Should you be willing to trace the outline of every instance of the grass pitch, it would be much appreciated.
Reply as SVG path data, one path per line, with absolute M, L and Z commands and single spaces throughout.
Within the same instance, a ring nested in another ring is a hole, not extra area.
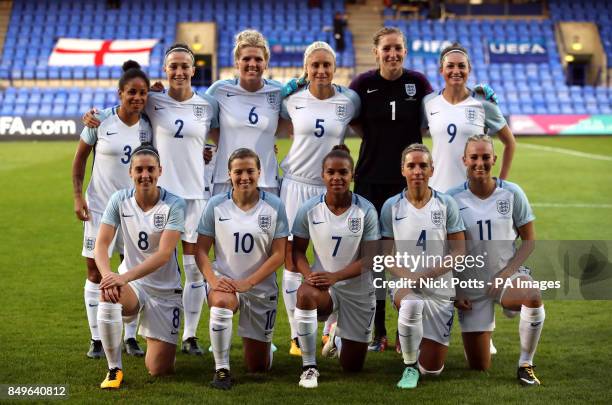
M 0 266 L 2 278 L 0 300 L 0 384 L 22 385 L 39 384 L 69 384 L 69 401 L 81 403 L 104 403 L 115 400 L 138 403 L 403 403 L 407 402 L 462 403 L 553 403 L 570 402 L 611 403 L 612 337 L 612 301 L 546 301 L 547 318 L 535 360 L 542 387 L 530 390 L 521 389 L 514 378 L 519 351 L 517 319 L 505 319 L 499 311 L 494 341 L 500 353 L 494 357 L 492 369 L 486 373 L 467 371 L 458 326 L 454 326 L 446 368 L 439 379 L 423 378 L 416 390 L 405 392 L 394 387 L 403 369 L 401 357 L 392 351 L 368 355 L 364 371 L 355 375 L 343 375 L 337 362 L 320 359 L 321 376 L 317 390 L 298 389 L 301 359 L 288 356 L 289 333 L 284 307 L 280 302 L 274 340 L 280 350 L 275 354 L 273 370 L 268 375 L 251 375 L 244 371 L 241 342 L 235 338 L 231 354 L 232 371 L 237 382 L 231 392 L 219 392 L 208 388 L 214 367 L 211 353 L 199 358 L 177 354 L 176 375 L 161 379 L 148 377 L 142 360 L 124 356 L 125 385 L 117 392 L 103 392 L 98 387 L 106 372 L 106 362 L 86 359 L 89 335 L 83 303 L 83 286 L 86 273 L 81 251 L 82 227 L 73 214 L 70 169 L 76 142 L 21 142 L 0 144 L 0 227 Z M 520 138 L 510 179 L 521 185 L 534 206 L 538 239 L 552 240 L 610 240 L 612 235 L 612 142 L 609 138 Z M 198 334 L 203 348 L 208 346 L 208 314 L 205 306 Z M 396 330 L 396 311 L 387 308 L 387 326 L 391 336 Z M 283 139 L 279 144 L 281 157 L 288 151 L 289 142 Z M 358 140 L 348 140 L 348 145 L 356 156 L 358 150 Z

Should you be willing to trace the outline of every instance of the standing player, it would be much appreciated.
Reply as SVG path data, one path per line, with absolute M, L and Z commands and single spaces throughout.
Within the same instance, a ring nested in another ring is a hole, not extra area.
M 375 296 L 370 269 L 365 269 L 364 248 L 363 242 L 380 240 L 376 210 L 371 203 L 349 190 L 354 171 L 352 159 L 347 147 L 340 144 L 325 156 L 322 163 L 322 175 L 326 188 L 326 192 L 309 200 L 303 204 L 296 215 L 292 231 L 294 236 L 293 247 L 293 256 L 296 268 L 304 275 L 304 282 L 298 289 L 295 313 L 295 323 L 302 353 L 303 371 L 298 385 L 305 388 L 317 388 L 319 375 L 316 359 L 317 320 L 327 318 L 333 311 L 337 311 L 337 323 L 331 327 L 329 339 L 323 349 L 324 356 L 339 355 L 341 365 L 345 371 L 361 371 L 367 352 L 367 345 L 371 338 L 372 322 L 375 310 Z M 315 261 L 311 268 L 305 255 L 310 239 L 314 249 Z
M 166 51 L 164 67 L 169 83 L 168 91 L 150 93 L 146 106 L 146 112 L 152 124 L 155 145 L 160 152 L 161 163 L 166 173 L 161 179 L 160 185 L 186 201 L 185 231 L 182 236 L 183 244 L 183 264 L 185 272 L 185 287 L 183 297 L 185 316 L 182 351 L 189 354 L 202 355 L 202 351 L 197 343 L 196 332 L 205 295 L 203 278 L 195 263 L 195 244 L 197 240 L 197 225 L 206 204 L 204 150 L 208 132 L 212 128 L 218 127 L 218 104 L 213 98 L 207 95 L 200 96 L 194 92 L 191 86 L 191 79 L 195 73 L 194 55 L 187 45 L 178 43 L 173 45 Z M 87 114 L 84 118 L 86 125 L 94 126 L 100 123 L 91 119 L 91 114 Z
M 436 169 L 430 182 L 434 189 L 444 192 L 466 180 L 465 169 L 462 160 L 464 147 L 468 137 L 476 133 L 496 134 L 504 145 L 500 179 L 506 179 L 509 173 L 515 148 L 515 140 L 497 104 L 476 96 L 476 93 L 467 87 L 467 80 L 472 68 L 467 51 L 456 43 L 442 50 L 440 57 L 440 71 L 445 81 L 445 88 L 436 93 L 429 94 L 423 101 L 423 126 L 429 129 L 433 142 L 433 158 Z
M 468 179 L 465 183 L 448 191 L 457 202 L 465 225 L 467 238 L 476 252 L 487 255 L 487 281 L 505 283 L 494 285 L 486 293 L 481 289 L 459 290 L 457 303 L 466 356 L 471 369 L 485 370 L 490 367 L 489 340 L 495 327 L 494 302 L 500 303 L 505 310 L 520 313 L 519 332 L 521 352 L 518 364 L 517 377 L 522 386 L 536 386 L 541 384 L 534 373 L 533 360 L 545 318 L 545 312 L 539 289 L 519 288 L 517 280 L 526 281 L 531 280 L 530 270 L 522 265 L 533 251 L 535 236 L 534 216 L 526 196 L 518 185 L 492 177 L 491 171 L 497 158 L 494 152 L 492 139 L 486 135 L 475 135 L 468 138 L 463 157 Z M 518 236 L 523 240 L 519 248 L 514 245 Z M 470 276 L 468 270 L 460 274 Z M 510 281 L 512 286 L 506 285 Z
M 375 33 L 373 51 L 379 68 L 361 74 L 354 79 L 350 86 L 359 96 L 362 106 L 357 122 L 362 139 L 359 156 L 355 172 L 355 192 L 370 200 L 379 212 L 387 199 L 401 191 L 405 186 L 405 181 L 397 169 L 401 165 L 399 152 L 409 145 L 422 142 L 420 130 L 422 121 L 421 104 L 425 96 L 433 91 L 424 74 L 402 68 L 407 53 L 405 37 L 398 28 L 384 27 Z M 378 289 L 374 340 L 369 349 L 373 351 L 384 351 L 387 345 L 385 319 L 385 289 Z
M 110 197 L 116 191 L 128 187 L 132 184 L 128 171 L 131 154 L 141 143 L 151 141 L 151 128 L 147 119 L 141 115 L 144 109 L 150 85 L 148 78 L 136 61 L 126 61 L 123 66 L 124 72 L 119 81 L 119 93 L 120 105 L 98 114 L 97 118 L 102 124 L 97 128 L 83 128 L 72 166 L 72 176 L 74 196 L 74 208 L 77 218 L 84 222 L 84 239 L 82 254 L 86 259 L 88 274 L 85 284 L 85 304 L 91 335 L 91 344 L 87 356 L 91 358 L 99 358 L 104 355 L 97 325 L 97 314 L 100 293 L 99 284 L 101 277 L 94 259 L 94 247 L 102 215 Z M 144 352 L 139 347 L 136 338 L 137 318 L 134 322 L 126 324 L 124 342 L 128 355 L 143 356 Z M 91 178 L 84 199 L 82 195 L 82 189 L 87 159 L 93 150 L 95 157 Z M 123 238 L 118 234 L 111 244 L 108 253 L 111 257 L 113 250 L 123 255 Z
M 456 204 L 452 197 L 438 192 L 427 185 L 434 171 L 431 154 L 426 146 L 421 144 L 414 144 L 407 147 L 402 153 L 402 174 L 406 180 L 407 188 L 401 193 L 388 199 L 383 206 L 381 214 L 381 233 L 383 237 L 397 240 L 395 248 L 398 252 L 406 252 L 415 256 L 423 255 L 442 258 L 449 252 L 453 255 L 463 254 L 464 226 Z M 397 288 L 391 291 L 395 307 L 398 308 L 398 329 L 404 363 L 406 367 L 397 386 L 405 389 L 416 388 L 420 374 L 439 376 L 443 369 L 450 340 L 450 334 L 454 317 L 454 308 L 453 304 L 454 288 L 446 289 L 426 288 L 417 283 L 415 289 Z M 398 275 L 418 281 L 428 279 L 446 279 L 452 269 L 434 263 L 428 266 L 424 265 L 414 269 L 400 271 Z M 448 241 L 461 241 L 450 245 Z M 411 273 L 416 271 L 420 277 Z
M 275 135 L 278 125 L 281 102 L 281 84 L 275 81 L 262 79 L 268 65 L 270 53 L 266 39 L 256 30 L 244 30 L 236 36 L 234 55 L 235 64 L 239 77 L 235 79 L 217 81 L 205 93 L 218 100 L 219 108 L 219 129 L 212 130 L 210 136 L 218 145 L 213 195 L 227 192 L 232 188 L 226 168 L 229 156 L 235 150 L 242 147 L 254 150 L 262 161 L 262 171 L 259 183 L 260 189 L 279 195 L 279 186 L 277 178 L 277 170 L 278 166 L 274 149 Z
M 281 165 L 284 174 L 280 197 L 286 206 L 288 219 L 290 228 L 297 212 L 304 202 L 313 197 L 324 193 L 326 189 L 321 176 L 320 165 L 323 158 L 335 145 L 342 144 L 349 124 L 360 113 L 360 99 L 354 91 L 332 83 L 336 65 L 336 54 L 326 42 L 317 41 L 307 47 L 304 54 L 304 76 L 298 81 L 304 85 L 283 101 L 281 115 L 283 119 L 291 121 L 293 140 L 290 150 Z M 302 281 L 302 275 L 294 268 L 291 256 L 291 242 L 289 242 L 283 275 L 283 296 L 291 329 L 291 341 L 290 355 L 300 355 L 294 318 L 297 291 Z
M 106 379 L 100 384 L 103 389 L 119 389 L 123 378 L 122 364 L 120 351 L 122 318 L 134 318 L 141 312 L 140 334 L 148 340 L 145 364 L 150 374 L 154 376 L 168 374 L 174 371 L 175 356 L 181 308 L 181 287 L 180 272 L 176 258 L 176 247 L 184 228 L 185 202 L 157 185 L 161 172 L 160 159 L 156 149 L 149 144 L 144 144 L 133 151 L 129 172 L 133 182 L 133 188 L 120 190 L 113 194 L 103 215 L 95 247 L 95 260 L 102 276 L 100 285 L 101 297 L 98 314 L 98 323 L 109 369 Z M 124 237 L 125 257 L 119 268 L 119 274 L 112 272 L 107 252 L 119 228 Z
M 238 333 L 243 339 L 244 354 L 248 370 L 252 372 L 269 370 L 272 363 L 271 341 L 276 317 L 278 294 L 275 270 L 283 263 L 288 232 L 286 216 L 282 202 L 277 196 L 258 189 L 258 181 L 261 171 L 260 159 L 252 150 L 242 148 L 234 151 L 228 160 L 228 169 L 233 188 L 226 193 L 216 195 L 210 200 L 198 226 L 197 262 L 206 280 L 206 289 L 210 314 L 209 331 L 215 363 L 215 373 L 211 386 L 218 389 L 230 389 L 232 384 L 230 372 L 229 355 L 232 337 L 232 321 L 234 312 L 240 311 Z M 215 247 L 215 261 L 211 266 L 208 255 L 213 242 Z

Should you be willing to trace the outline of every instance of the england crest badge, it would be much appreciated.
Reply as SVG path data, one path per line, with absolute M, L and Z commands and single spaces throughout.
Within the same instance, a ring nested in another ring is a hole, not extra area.
M 258 220 L 258 225 L 262 231 L 267 231 L 271 228 L 272 222 L 272 220 L 271 215 L 259 215 Z
M 336 116 L 340 119 L 341 119 L 345 118 L 347 113 L 346 106 L 347 105 L 336 105 Z
M 465 110 L 466 119 L 470 122 L 474 122 L 476 118 L 476 109 L 472 107 L 466 107 Z
M 204 114 L 204 106 L 202 105 L 193 105 L 193 113 L 196 120 L 199 120 L 203 118 Z
M 276 92 L 270 92 L 272 93 L 267 93 L 267 102 L 273 107 L 277 105 L 278 95 L 278 93 Z
M 350 218 L 349 216 L 348 221 L 348 227 L 351 232 L 356 233 L 361 232 L 362 222 L 361 218 Z
M 163 214 L 155 214 L 153 219 L 153 223 L 155 228 L 161 230 L 164 228 L 166 221 L 166 216 Z
M 406 85 L 405 83 L 405 88 L 406 94 L 410 97 L 412 97 L 416 95 L 416 85 L 413 83 L 407 83 Z
M 511 205 L 509 200 L 505 199 L 506 200 L 497 200 L 496 202 L 496 206 L 498 213 L 502 215 L 506 215 L 510 213 L 510 211 Z
M 86 250 L 91 251 L 93 251 L 95 246 L 95 238 L 88 238 L 90 237 L 86 238 L 85 245 Z
M 140 130 L 139 131 L 139 139 L 141 143 L 149 141 L 150 139 L 149 135 L 147 130 L 142 129 Z
M 444 220 L 443 215 L 443 211 L 441 210 L 434 210 L 432 211 L 431 212 L 431 218 L 433 225 L 437 226 L 441 226 L 443 224 Z

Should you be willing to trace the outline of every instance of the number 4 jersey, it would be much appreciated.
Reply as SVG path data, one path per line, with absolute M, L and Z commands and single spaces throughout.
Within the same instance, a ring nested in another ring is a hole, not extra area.
M 473 135 L 486 134 L 485 127 L 492 134 L 496 133 L 505 126 L 506 122 L 497 104 L 478 98 L 472 91 L 468 98 L 457 104 L 453 105 L 444 98 L 441 91 L 427 95 L 423 101 L 423 127 L 429 129 L 433 142 L 433 157 L 434 173 L 429 185 L 434 189 L 444 192 L 462 182 L 466 180 L 465 169 L 462 159 L 465 145 L 468 138 Z
M 124 273 L 139 264 L 158 251 L 161 237 L 164 230 L 184 232 L 185 204 L 184 200 L 168 192 L 160 187 L 160 198 L 154 207 L 145 212 L 140 207 L 136 201 L 134 189 L 123 189 L 113 194 L 103 215 L 102 222 L 116 228 L 120 228 L 124 239 L 124 249 L 125 257 L 119 268 L 119 273 Z M 169 261 L 153 272 L 136 281 L 147 287 L 159 290 L 181 288 L 181 277 L 175 250 L 174 255 Z
M 213 267 L 214 271 L 226 277 L 237 280 L 244 279 L 256 272 L 259 268 L 270 256 L 273 239 L 285 238 L 289 234 L 285 210 L 280 198 L 272 194 L 260 191 L 260 198 L 256 205 L 247 211 L 241 209 L 234 203 L 231 192 L 216 195 L 209 200 L 198 226 L 198 233 L 215 239 L 215 261 Z M 276 274 L 272 273 L 264 280 L 249 291 L 259 297 L 268 297 L 271 293 L 276 294 L 277 289 L 276 280 Z

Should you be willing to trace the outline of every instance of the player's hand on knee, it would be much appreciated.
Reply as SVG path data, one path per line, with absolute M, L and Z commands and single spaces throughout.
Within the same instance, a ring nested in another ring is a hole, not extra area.
M 99 127 L 100 123 L 100 119 L 99 121 L 95 116 L 98 112 L 98 110 L 94 107 L 93 107 L 83 115 L 82 119 L 82 123 L 87 127 L 91 128 L 95 128 Z
M 325 272 L 318 272 L 310 274 L 310 279 L 314 286 L 322 290 L 326 290 L 333 285 L 337 281 L 333 273 Z
M 214 283 L 211 283 L 212 288 L 217 291 L 229 293 L 233 293 L 236 292 L 234 285 L 232 284 L 232 280 L 229 279 L 225 277 L 221 277 L 216 279 Z
M 120 298 L 120 289 L 116 287 L 112 287 L 110 288 L 101 288 L 101 292 L 103 299 L 104 302 L 118 303 Z
M 77 196 L 76 198 L 75 196 L 74 207 L 74 211 L 78 219 L 82 221 L 88 221 L 89 219 L 89 212 L 87 203 L 85 200 L 82 196 Z
M 104 288 L 106 289 L 114 287 L 119 287 L 123 286 L 127 283 L 123 275 L 111 272 L 106 272 L 102 277 L 100 284 L 100 288 Z
M 241 293 L 249 291 L 253 286 L 248 280 L 242 279 L 240 280 L 230 280 L 236 292 L 241 292 Z
M 165 89 L 163 84 L 161 81 L 157 81 L 151 86 L 150 91 L 155 92 L 161 92 Z

